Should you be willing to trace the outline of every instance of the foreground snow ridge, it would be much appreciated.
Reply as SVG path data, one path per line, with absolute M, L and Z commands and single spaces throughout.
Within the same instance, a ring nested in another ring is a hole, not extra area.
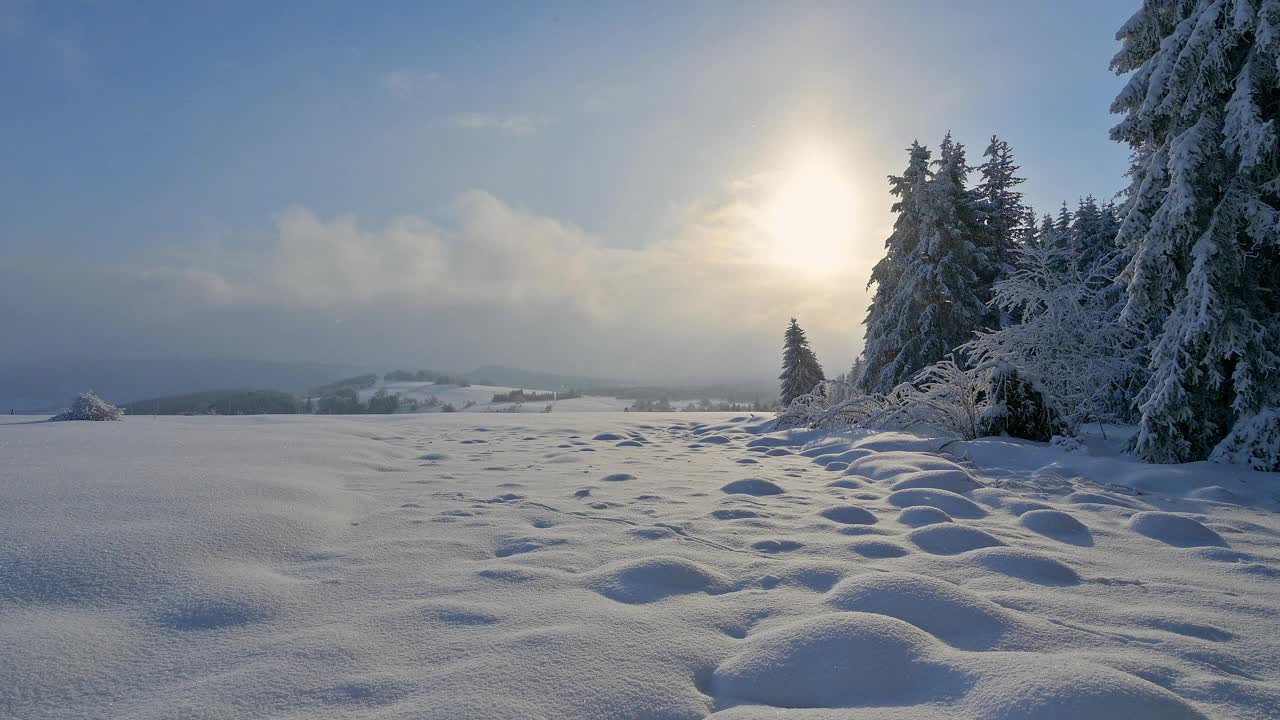
M 1280 475 L 1207 464 L 1153 466 L 1000 439 L 955 443 L 914 435 L 775 432 L 758 416 L 569 413 L 548 415 L 223 418 L 131 418 L 119 423 L 34 423 L 18 417 L 0 424 L 0 718 L 580 718 L 1017 719 L 1268 718 L 1280 707 L 1280 639 L 1273 630 L 1280 601 Z

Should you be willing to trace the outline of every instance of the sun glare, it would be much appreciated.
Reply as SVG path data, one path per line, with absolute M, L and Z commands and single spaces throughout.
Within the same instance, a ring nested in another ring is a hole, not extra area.
M 843 169 L 828 152 L 810 150 L 800 156 L 783 175 L 764 213 L 764 229 L 767 234 L 769 246 L 766 253 L 771 261 L 816 274 L 825 274 L 843 266 L 849 257 L 854 228 L 853 187 Z

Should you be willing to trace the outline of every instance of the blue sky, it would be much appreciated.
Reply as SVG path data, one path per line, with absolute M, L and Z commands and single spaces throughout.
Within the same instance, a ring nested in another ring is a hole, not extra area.
M 317 275 L 352 290 L 317 304 L 266 289 L 290 283 L 244 273 L 242 265 L 280 263 L 287 213 L 304 210 L 327 229 L 350 215 L 352 237 L 377 244 L 375 265 L 386 266 L 390 227 L 407 218 L 428 224 L 446 248 L 473 243 L 481 207 L 582 236 L 596 254 L 624 248 L 632 258 L 671 246 L 722 242 L 698 233 L 758 199 L 739 196 L 742 187 L 766 190 L 800 147 L 817 148 L 841 168 L 856 196 L 848 277 L 853 282 L 877 256 L 889 218 L 885 176 L 900 169 L 911 139 L 934 145 L 948 129 L 968 146 L 975 165 L 992 131 L 1011 141 L 1023 169 L 1028 197 L 1041 210 L 1090 192 L 1105 197 L 1121 188 L 1127 151 L 1108 140 L 1108 105 L 1122 82 L 1108 71 L 1115 30 L 1134 8 L 1115 0 L 1076 2 L 617 3 L 223 2 L 0 2 L 0 144 L 0 265 L 22 263 L 23 273 L 102 268 L 120 274 L 179 272 L 208 276 L 220 303 L 262 306 L 283 318 L 390 300 L 360 295 L 360 284 L 381 280 Z M 813 307 L 817 346 L 843 367 L 860 342 L 861 299 L 830 292 Z M 738 327 L 720 343 L 727 353 L 774 346 L 791 309 L 781 308 Z M 162 328 L 122 311 L 112 321 L 141 348 Z M 636 354 L 599 326 L 602 352 L 586 363 L 615 363 Z M 627 326 L 616 306 L 637 293 L 622 292 L 580 312 Z M 435 358 L 455 364 L 491 361 L 489 344 Z M 549 348 L 530 352 L 527 365 L 562 365 L 566 359 Z M 78 326 L 71 303 L 47 326 L 65 333 Z M 409 294 L 423 315 L 444 311 L 440 297 Z M 433 350 L 404 343 L 389 352 L 413 360 Z M 736 303 L 756 308 L 759 298 L 721 296 L 725 316 Z M 281 358 L 292 351 L 263 342 L 248 351 Z M 832 278 L 797 278 L 819 294 Z M 294 343 L 295 351 L 320 352 L 323 343 Z M 539 253 L 566 252 L 561 237 Z M 224 345 L 239 332 L 225 317 Z M 119 286 L 121 302 L 143 296 Z M 724 274 L 713 266 L 686 279 Z M 50 349 L 67 339 L 46 332 Z M 683 290 L 668 274 L 669 293 Z M 466 276 L 451 264 L 445 275 Z

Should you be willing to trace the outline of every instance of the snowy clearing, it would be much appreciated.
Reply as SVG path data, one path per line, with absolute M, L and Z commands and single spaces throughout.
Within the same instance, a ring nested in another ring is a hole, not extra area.
M 997 438 L 953 444 L 904 434 L 765 433 L 762 417 L 687 414 L 557 413 L 546 416 L 450 414 L 338 417 L 136 417 L 117 423 L 45 423 L 26 418 L 0 418 L 0 714 L 16 718 L 786 718 L 791 719 L 1268 718 L 1280 707 L 1280 515 L 1280 476 L 1203 463 L 1160 467 Z

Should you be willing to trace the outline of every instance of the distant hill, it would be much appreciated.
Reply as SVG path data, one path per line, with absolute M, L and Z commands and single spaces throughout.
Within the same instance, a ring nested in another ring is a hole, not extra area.
M 586 390 L 595 388 L 628 386 L 633 385 L 629 381 L 577 375 L 570 375 L 527 370 L 498 365 L 482 366 L 465 375 L 468 380 L 477 384 L 503 386 L 533 390 L 555 391 L 571 388 Z
M 87 357 L 0 361 L 0 412 L 47 412 L 66 407 L 77 394 L 91 389 L 110 402 L 120 404 L 146 398 L 160 398 L 230 388 L 272 388 L 285 392 L 302 393 L 308 388 L 340 378 L 370 372 L 368 367 L 320 363 L 286 363 L 207 358 L 99 358 Z
M 271 390 L 233 389 L 201 392 L 130 402 L 123 406 L 127 415 L 185 415 L 208 414 L 231 415 L 277 414 L 295 414 L 301 410 L 301 403 L 298 398 L 289 393 Z

